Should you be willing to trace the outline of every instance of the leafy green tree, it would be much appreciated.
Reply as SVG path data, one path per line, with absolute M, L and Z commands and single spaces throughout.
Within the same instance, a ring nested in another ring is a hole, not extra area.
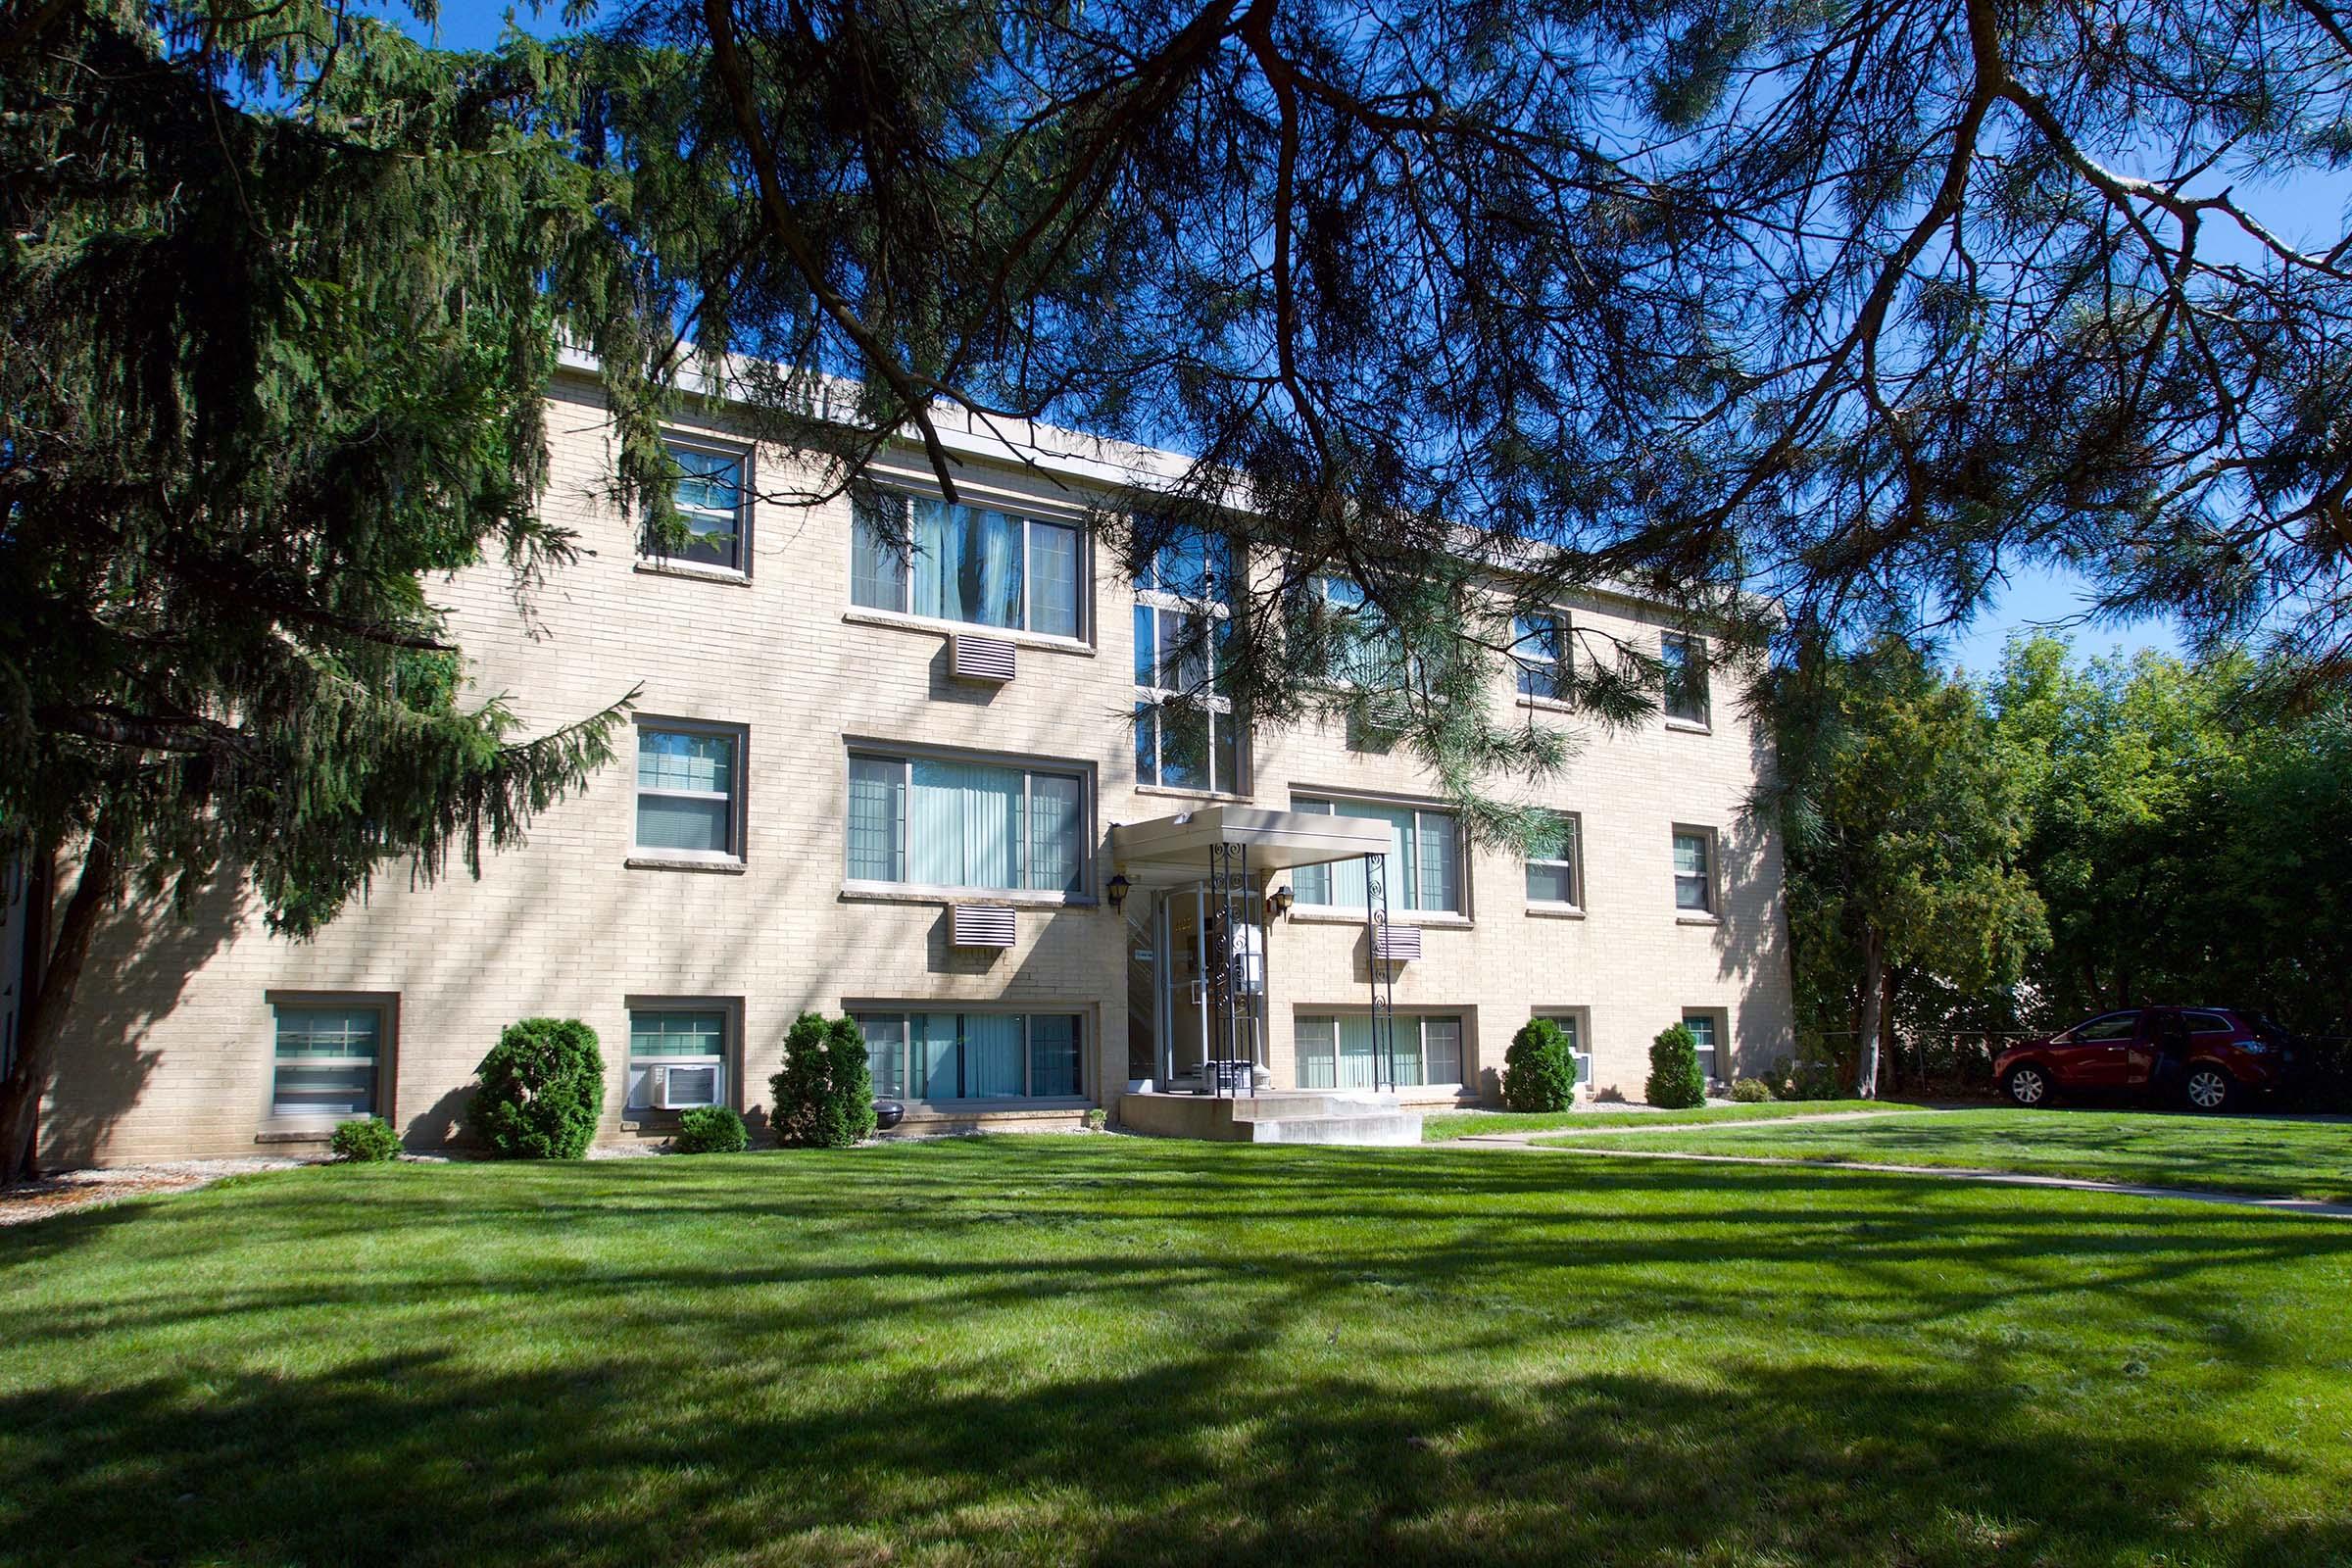
M 1553 1020 L 1538 1017 L 1519 1028 L 1507 1050 L 1501 1085 L 1505 1105 L 1513 1111 L 1546 1112 L 1568 1109 L 1575 1102 L 1576 1064 L 1565 1034 Z
M 1686 1023 L 1677 1022 L 1656 1035 L 1649 1052 L 1650 1069 L 1644 1088 L 1645 1101 L 1651 1105 L 1671 1109 L 1692 1108 L 1704 1104 L 1706 1082 L 1697 1058 L 1695 1038 Z
M 1874 1096 L 1904 976 L 1928 976 L 1963 994 L 2004 993 L 2019 980 L 2028 955 L 2046 941 L 2042 904 L 2023 863 L 2032 775 L 2004 746 L 1978 694 L 1967 683 L 1939 672 L 1909 643 L 1889 638 L 1851 654 L 1814 637 L 1793 666 L 1777 674 L 1765 697 L 1776 736 L 1778 768 L 1759 798 L 1783 827 L 1800 1022 L 1829 1035 L 1850 1033 L 1856 1041 L 1856 1093 Z
M 786 1039 L 782 1066 L 771 1078 L 770 1122 L 779 1142 L 790 1146 L 836 1149 L 853 1146 L 872 1134 L 877 1123 L 863 1035 L 855 1020 L 845 1016 L 828 1020 L 812 1011 L 797 1018 Z
M 299 937 L 318 929 L 389 862 L 428 879 L 521 838 L 533 817 L 607 761 L 620 706 L 525 737 L 503 701 L 468 694 L 427 580 L 489 559 L 509 564 L 520 590 L 571 557 L 570 539 L 532 511 L 545 474 L 543 399 L 560 324 L 626 365 L 628 257 L 605 214 L 626 183 L 583 164 L 543 119 L 562 104 L 561 72 L 524 44 L 498 58 L 438 53 L 315 0 L 259 8 L 66 2 L 9 9 L 0 26 L 0 857 L 21 858 L 65 899 L 0 1101 L 0 1177 L 30 1161 L 30 1129 L 103 909 L 129 887 L 186 898 L 220 873 L 250 878 L 272 928 Z

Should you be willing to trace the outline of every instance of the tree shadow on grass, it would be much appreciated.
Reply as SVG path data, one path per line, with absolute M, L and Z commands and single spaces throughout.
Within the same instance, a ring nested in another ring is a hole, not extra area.
M 663 1364 L 642 1355 L 582 1370 L 480 1375 L 439 1357 L 388 1357 L 320 1376 L 168 1377 L 80 1398 L 0 1400 L 15 1560 L 74 1564 L 127 1561 L 635 1564 L 993 1556 L 1118 1562 L 1446 1560 L 1519 1562 L 1795 1561 L 1829 1563 L 2105 1562 L 2192 1553 L 2202 1561 L 2273 1564 L 2340 1561 L 2352 1548 L 2352 1523 L 2268 1516 L 2257 1501 L 2270 1486 L 2324 1491 L 2332 1482 L 2220 1432 L 2135 1435 L 2009 1384 L 1829 1366 L 1728 1366 L 1703 1387 L 1644 1375 L 1569 1373 L 1507 1393 L 1469 1386 L 1398 1389 L 1371 1376 L 1277 1367 L 1236 1346 L 1206 1346 L 1127 1373 L 976 1390 L 907 1373 L 841 1400 L 800 1396 L 762 1369 Z

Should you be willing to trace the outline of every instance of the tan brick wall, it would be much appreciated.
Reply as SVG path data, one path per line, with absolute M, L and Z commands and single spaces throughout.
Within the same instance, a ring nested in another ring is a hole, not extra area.
M 1081 1012 L 1087 1020 L 1089 1092 L 1111 1101 L 1126 1082 L 1124 919 L 1104 906 L 1020 910 L 1016 948 L 993 958 L 947 949 L 944 905 L 845 895 L 846 750 L 851 741 L 901 742 L 1076 763 L 1094 778 L 1095 889 L 1107 879 L 1106 830 L 1199 803 L 1135 788 L 1129 726 L 1132 591 L 1102 560 L 1095 561 L 1087 651 L 1023 643 L 1017 679 L 998 690 L 948 680 L 944 634 L 851 611 L 849 506 L 758 508 L 747 583 L 705 580 L 640 568 L 633 524 L 606 499 L 612 455 L 593 393 L 568 380 L 550 399 L 555 466 L 547 514 L 578 530 L 583 556 L 517 605 L 504 568 L 483 567 L 435 586 L 483 695 L 503 695 L 532 731 L 574 719 L 639 689 L 640 713 L 746 726 L 746 855 L 740 875 L 632 867 L 634 737 L 585 793 L 543 815 L 524 848 L 418 889 L 400 866 L 309 945 L 268 936 L 246 897 L 220 888 L 185 922 L 146 906 L 122 911 L 95 956 L 45 1120 L 49 1158 L 77 1160 L 252 1152 L 268 1116 L 274 994 L 397 998 L 391 1116 L 418 1147 L 448 1138 L 475 1064 L 506 1022 L 537 1013 L 579 1016 L 598 1029 L 612 1066 L 605 1136 L 620 1139 L 629 999 L 713 997 L 741 1005 L 737 1103 L 761 1106 L 784 1030 L 803 1008 L 956 1000 Z M 1582 919 L 1529 915 L 1518 862 L 1483 848 L 1463 857 L 1469 917 L 1427 930 L 1425 956 L 1396 980 L 1398 1007 L 1460 1014 L 1468 1077 L 1491 1074 L 1530 1009 L 1587 1008 L 1598 1083 L 1639 1097 L 1648 1038 L 1688 1006 L 1723 1009 L 1736 1061 L 1758 1065 L 1787 1051 L 1791 1027 L 1778 845 L 1741 818 L 1760 754 L 1731 682 L 1718 672 L 1712 731 L 1595 732 L 1544 803 L 1582 813 L 1586 901 Z M 1271 933 L 1269 998 L 1276 1079 L 1290 1083 L 1293 1016 L 1364 1005 L 1361 928 L 1296 917 Z M 1286 808 L 1296 789 L 1427 799 L 1431 788 L 1405 758 L 1351 751 L 1335 730 L 1313 726 L 1255 736 L 1251 803 Z M 1725 846 L 1721 922 L 1683 924 L 1673 908 L 1670 829 L 1676 822 L 1716 828 Z M 973 468 L 965 483 L 1041 513 L 1076 514 L 1076 491 L 1017 468 Z M 1569 607 L 1578 619 L 1654 637 L 1635 606 L 1600 601 Z

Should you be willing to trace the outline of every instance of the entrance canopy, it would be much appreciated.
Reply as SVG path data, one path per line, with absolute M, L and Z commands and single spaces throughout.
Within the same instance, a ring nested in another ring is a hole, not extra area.
M 1244 845 L 1250 872 L 1281 870 L 1388 854 L 1393 846 L 1391 825 L 1380 820 L 1226 805 L 1111 828 L 1110 843 L 1114 865 L 1139 886 L 1168 886 L 1199 881 L 1205 875 L 1213 845 Z

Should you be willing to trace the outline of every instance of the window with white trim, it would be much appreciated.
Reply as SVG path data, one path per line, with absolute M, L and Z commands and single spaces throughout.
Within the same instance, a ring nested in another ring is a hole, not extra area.
M 1535 700 L 1564 701 L 1569 694 L 1571 668 L 1566 617 L 1557 612 L 1537 612 L 1514 617 L 1512 653 L 1518 694 Z
M 1139 784 L 1226 795 L 1242 793 L 1246 723 L 1223 689 L 1223 671 L 1236 573 L 1236 548 L 1223 538 L 1191 531 L 1157 550 L 1137 583 L 1134 612 L 1135 754 Z
M 639 724 L 635 844 L 640 853 L 661 858 L 728 860 L 741 859 L 740 790 L 743 730 L 661 720 L 647 720 Z
M 741 450 L 667 439 L 663 447 L 673 473 L 671 500 L 687 535 L 685 539 L 666 538 L 649 522 L 640 548 L 648 560 L 709 567 L 740 573 L 747 569 L 749 509 L 744 486 L 746 456 Z
M 1453 813 L 1426 808 L 1295 796 L 1292 809 L 1305 813 L 1340 815 L 1387 822 L 1391 830 L 1391 849 L 1383 858 L 1388 905 L 1392 910 L 1462 913 L 1465 907 L 1458 827 Z M 1303 906 L 1363 911 L 1367 905 L 1366 868 L 1359 858 L 1298 869 L 1292 881 L 1297 902 Z
M 1573 813 L 1560 813 L 1551 828 L 1530 840 L 1526 864 L 1526 894 L 1530 905 L 1558 908 L 1573 908 L 1582 906 L 1581 855 L 1581 817 Z
M 1709 1083 L 1721 1080 L 1719 1055 L 1722 1028 L 1722 1014 L 1716 1010 L 1686 1009 L 1682 1020 L 1694 1039 L 1698 1063 L 1702 1075 Z
M 1661 657 L 1665 669 L 1663 708 L 1668 718 L 1702 726 L 1710 723 L 1708 652 L 1705 640 L 1693 634 L 1666 633 L 1661 636 Z
M 1038 1012 L 860 1010 L 853 1014 L 864 1037 L 875 1099 L 932 1102 L 974 1100 L 1075 1099 L 1084 1096 L 1082 1017 L 1069 1013 Z
M 1089 841 L 1085 781 L 1080 774 L 965 760 L 853 753 L 849 759 L 849 822 L 846 875 L 851 881 L 996 891 L 1021 890 L 1072 894 L 1083 889 Z
M 271 1115 L 291 1119 L 337 1119 L 377 1113 L 385 1028 L 383 1006 L 371 1004 L 280 1002 L 273 1004 L 275 1017 Z
M 1713 913 L 1716 902 L 1714 872 L 1714 834 L 1707 829 L 1678 827 L 1673 831 L 1674 882 L 1675 904 L 1678 910 L 1694 913 Z
M 1463 1082 L 1462 1021 L 1458 1015 L 1398 1015 L 1394 1019 L 1394 1076 L 1379 1062 L 1379 1046 L 1370 1013 L 1299 1015 L 1294 1025 L 1298 1089 L 1369 1089 L 1390 1080 L 1399 1087 L 1457 1086 Z
M 728 1104 L 729 1007 L 681 1005 L 631 1007 L 625 1103 L 630 1110 L 650 1109 L 658 1097 L 657 1070 L 669 1077 L 670 1098 L 681 1104 Z
M 1084 636 L 1085 557 L 1083 532 L 1077 525 L 895 492 L 860 487 L 854 500 L 852 582 L 854 606 L 958 623 L 1076 639 Z

